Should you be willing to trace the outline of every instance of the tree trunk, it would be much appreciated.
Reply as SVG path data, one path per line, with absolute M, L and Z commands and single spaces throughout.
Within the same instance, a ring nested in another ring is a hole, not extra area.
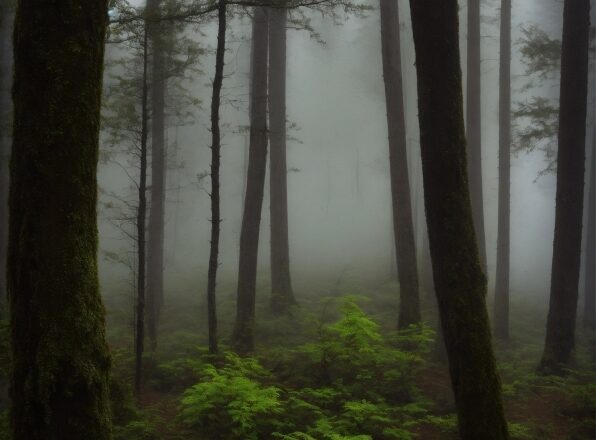
M 138 397 L 141 390 L 142 382 L 143 365 L 142 360 L 144 351 L 145 329 L 146 272 L 146 196 L 147 158 L 148 150 L 147 146 L 148 128 L 148 97 L 149 93 L 148 82 L 148 40 L 147 23 L 145 22 L 143 42 L 143 66 L 142 89 L 141 118 L 140 173 L 138 192 L 139 203 L 137 213 L 136 225 L 137 231 L 137 293 L 136 316 L 135 349 L 135 391 Z
M 591 160 L 587 221 L 586 244 L 585 271 L 585 300 L 583 314 L 583 327 L 587 330 L 593 332 L 596 330 L 596 126 L 595 121 L 592 121 L 593 127 Z
M 4 309 L 6 294 L 6 267 L 8 232 L 8 207 L 9 185 L 9 165 L 11 145 L 11 138 L 10 131 L 12 123 L 12 103 L 10 91 L 12 83 L 12 37 L 14 14 L 14 10 L 5 4 L 0 7 L 0 317 L 4 317 Z
M 165 122 L 165 102 L 166 80 L 164 70 L 164 51 L 162 38 L 163 26 L 158 22 L 153 22 L 148 26 L 149 40 L 152 46 L 151 72 L 151 186 L 147 249 L 147 324 L 150 346 L 151 350 L 155 350 L 157 345 L 157 329 L 164 296 L 163 266 L 164 252 L 165 185 L 166 175 Z M 158 16 L 161 0 L 149 0 L 147 6 L 153 17 Z
M 419 116 L 426 214 L 436 293 L 458 415 L 459 432 L 462 440 L 500 440 L 509 438 L 501 400 L 500 383 L 493 354 L 488 316 L 485 303 L 486 281 L 478 255 L 468 186 L 466 176 L 466 145 L 464 129 L 458 30 L 458 5 L 456 0 L 410 0 L 417 66 Z
M 569 363 L 574 347 L 581 250 L 582 213 L 583 209 L 586 118 L 588 69 L 589 25 L 590 0 L 565 0 L 564 7 L 561 65 L 561 74 L 557 174 L 556 206 L 550 298 L 545 345 L 541 365 L 542 371 L 559 372 L 562 366 Z
M 499 179 L 498 222 L 497 259 L 494 312 L 494 331 L 496 337 L 505 340 L 509 338 L 509 284 L 510 262 L 510 166 L 511 124 L 511 19 L 511 0 L 502 0 L 501 4 L 499 90 Z
M 484 273 L 487 272 L 484 218 L 481 135 L 481 69 L 480 46 L 480 0 L 468 0 L 467 60 L 466 127 L 467 148 L 468 178 L 474 223 L 478 246 L 480 260 Z
M 100 297 L 97 270 L 98 241 L 96 212 L 97 192 L 96 171 L 97 165 L 105 30 L 107 22 L 107 1 L 84 3 L 64 0 L 58 3 L 39 0 L 20 0 L 16 16 L 14 45 L 15 65 L 13 94 L 14 102 L 14 146 L 11 164 L 10 211 L 8 270 L 12 360 L 11 395 L 11 431 L 13 440 L 45 440 L 66 439 L 111 440 L 109 384 L 110 355 L 105 340 L 104 308 Z
M 233 342 L 236 350 L 242 353 L 252 351 L 254 347 L 254 330 L 256 286 L 258 247 L 260 225 L 266 170 L 267 148 L 267 66 L 268 44 L 268 18 L 266 9 L 258 6 L 254 11 L 253 26 L 253 75 L 251 87 L 251 115 L 249 159 L 245 201 L 241 229 L 239 259 L 239 267 L 237 293 L 237 312 L 233 338 Z
M 220 165 L 220 152 L 221 148 L 219 120 L 220 104 L 220 98 L 223 80 L 223 73 L 225 57 L 226 19 L 226 5 L 224 0 L 219 0 L 218 9 L 218 35 L 215 72 L 213 87 L 211 109 L 212 154 L 211 169 L 211 208 L 212 212 L 211 225 L 211 235 L 207 291 L 209 351 L 213 354 L 218 352 L 216 301 L 216 283 L 218 264 L 219 241 L 221 217 L 220 212 L 220 183 L 219 179 Z
M 398 3 L 394 0 L 380 0 L 381 26 L 382 56 L 386 103 L 389 147 L 389 163 L 390 167 L 394 240 L 396 250 L 398 277 L 400 288 L 400 306 L 398 322 L 398 328 L 402 329 L 420 322 L 420 306 L 418 277 L 408 168 L 404 106 L 403 97 Z
M 270 147 L 270 191 L 271 251 L 271 280 L 272 284 L 271 301 L 271 306 L 274 312 L 285 312 L 295 301 L 291 283 L 289 253 L 288 219 L 287 176 L 286 149 L 286 29 L 287 13 L 286 9 L 276 8 L 270 8 L 268 12 L 269 16 L 269 97 Z

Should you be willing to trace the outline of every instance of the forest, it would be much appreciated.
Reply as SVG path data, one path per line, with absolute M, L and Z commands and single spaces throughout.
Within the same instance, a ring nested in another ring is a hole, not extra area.
M 0 440 L 596 440 L 596 1 L 579 0 L 0 0 Z

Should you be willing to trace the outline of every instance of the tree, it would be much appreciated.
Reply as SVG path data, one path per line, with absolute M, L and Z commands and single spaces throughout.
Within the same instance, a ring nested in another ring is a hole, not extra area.
M 583 316 L 583 327 L 587 330 L 593 332 L 596 330 L 596 126 L 593 121 L 592 147 L 589 185 L 588 196 L 588 204 L 585 261 L 585 294 Z
M 456 0 L 410 0 L 416 58 L 418 85 L 418 98 L 425 205 L 434 281 L 457 410 L 460 437 L 464 440 L 499 440 L 509 438 L 502 406 L 500 384 L 491 343 L 491 337 L 485 301 L 486 281 L 479 258 L 466 175 L 466 158 L 458 30 L 458 5 Z
M 496 276 L 494 314 L 494 327 L 495 335 L 501 339 L 509 339 L 509 283 L 510 261 L 510 166 L 511 144 L 511 0 L 501 0 L 500 42 L 499 93 L 499 184 L 498 217 L 497 261 Z
M 420 306 L 417 264 L 408 169 L 405 120 L 403 97 L 400 40 L 399 10 L 397 2 L 393 0 L 380 0 L 383 73 L 384 77 L 389 146 L 389 160 L 391 180 L 392 207 L 394 240 L 400 289 L 400 306 L 398 327 L 402 328 L 420 322 Z
M 212 152 L 211 173 L 211 194 L 210 192 L 212 214 L 211 223 L 211 236 L 208 275 L 207 301 L 208 307 L 208 327 L 209 349 L 210 353 L 217 353 L 218 349 L 217 336 L 216 293 L 216 284 L 218 261 L 220 226 L 221 220 L 220 211 L 219 176 L 221 143 L 219 122 L 220 98 L 223 80 L 223 73 L 225 58 L 226 20 L 226 5 L 224 0 L 219 0 L 218 15 L 218 32 L 215 73 L 213 84 L 211 111 Z
M 589 28 L 589 0 L 566 0 L 564 4 L 561 68 L 559 124 L 557 163 L 557 179 L 555 225 L 551 277 L 551 288 L 545 345 L 540 367 L 544 371 L 560 372 L 562 367 L 569 362 L 574 346 L 581 250 L 582 219 L 584 188 L 584 175 L 588 66 Z
M 468 175 L 473 217 L 479 252 L 480 259 L 485 275 L 487 269 L 484 218 L 482 167 L 481 130 L 481 69 L 480 46 L 480 0 L 468 0 L 467 31 L 467 62 L 466 129 L 468 164 Z
M 286 32 L 287 10 L 282 8 L 270 8 L 268 12 L 269 18 L 269 79 L 268 91 L 269 95 L 270 149 L 270 208 L 271 230 L 271 281 L 272 285 L 271 300 L 271 308 L 277 312 L 284 312 L 296 302 L 294 296 L 291 283 L 289 251 L 288 222 L 287 172 L 286 153 Z
M 11 431 L 13 440 L 79 439 L 106 440 L 111 438 L 111 425 L 108 380 L 110 365 L 110 356 L 105 340 L 104 310 L 99 292 L 97 270 L 96 169 L 97 165 L 104 40 L 107 18 L 107 1 L 87 2 L 84 9 L 79 2 L 64 0 L 58 3 L 35 0 L 21 0 L 16 13 L 14 46 L 15 62 L 13 95 L 14 101 L 13 153 L 11 167 L 8 286 L 11 321 L 12 372 L 11 383 Z

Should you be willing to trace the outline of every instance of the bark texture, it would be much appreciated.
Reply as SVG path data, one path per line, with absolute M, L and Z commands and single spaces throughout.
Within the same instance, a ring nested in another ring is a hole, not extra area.
M 425 205 L 435 286 L 457 410 L 460 437 L 464 440 L 500 440 L 509 438 L 504 417 L 501 396 L 501 388 L 492 348 L 488 316 L 485 303 L 486 281 L 478 255 L 469 193 L 466 176 L 466 142 L 464 132 L 462 88 L 458 31 L 458 5 L 456 0 L 410 0 L 412 18 L 418 81 L 418 98 Z
M 164 263 L 164 230 L 165 208 L 166 158 L 165 133 L 165 100 L 166 84 L 164 60 L 165 55 L 162 36 L 164 26 L 158 21 L 152 21 L 148 26 L 148 38 L 152 49 L 151 64 L 151 166 L 151 184 L 149 217 L 147 243 L 147 325 L 149 343 L 152 350 L 156 350 L 157 342 L 157 329 L 164 298 L 164 281 L 163 277 Z M 148 10 L 152 17 L 159 17 L 161 0 L 148 0 L 147 5 Z
M 468 172 L 468 179 L 474 223 L 478 246 L 480 260 L 484 273 L 487 274 L 484 214 L 482 168 L 481 127 L 481 84 L 480 31 L 480 0 L 468 0 L 467 59 L 466 127 Z
M 257 264 L 259 235 L 266 169 L 268 136 L 267 131 L 267 70 L 268 48 L 268 15 L 266 9 L 262 7 L 256 7 L 254 12 L 253 23 L 253 42 L 252 79 L 250 96 L 251 104 L 251 117 L 249 155 L 245 201 L 241 227 L 237 295 L 237 311 L 233 337 L 234 348 L 239 352 L 244 353 L 254 350 L 254 334 Z
M 211 191 L 210 195 L 211 201 L 211 234 L 207 294 L 208 316 L 208 329 L 209 349 L 210 353 L 217 353 L 218 349 L 217 330 L 216 297 L 216 284 L 218 264 L 219 242 L 221 217 L 220 212 L 220 155 L 221 145 L 219 119 L 220 105 L 220 98 L 223 80 L 223 73 L 225 58 L 226 18 L 226 5 L 224 0 L 219 0 L 218 9 L 218 34 L 215 71 L 213 86 L 211 108 L 212 155 L 211 162 Z
M 574 347 L 581 251 L 582 222 L 584 189 L 584 174 L 587 98 L 590 4 L 589 0 L 565 0 L 564 7 L 562 47 L 557 174 L 556 206 L 550 298 L 545 345 L 541 365 L 542 370 L 550 372 L 558 372 L 562 366 L 569 363 Z
M 401 329 L 420 322 L 421 317 L 420 312 L 419 284 L 418 275 L 408 168 L 405 119 L 402 78 L 400 40 L 399 12 L 397 2 L 393 0 L 380 0 L 382 56 L 387 116 L 393 223 L 399 286 L 400 284 L 400 307 L 397 327 Z
M 40 0 L 20 0 L 16 15 L 14 39 L 15 71 L 13 91 L 14 105 L 14 153 L 11 160 L 10 214 L 8 272 L 12 356 L 11 399 L 11 431 L 13 440 L 50 440 L 73 439 L 106 440 L 111 438 L 111 427 L 108 382 L 110 358 L 105 340 L 104 309 L 99 292 L 97 270 L 97 233 L 96 208 L 97 194 L 96 171 L 97 165 L 105 30 L 107 21 L 107 1 L 85 2 L 66 0 L 51 2 Z
M 494 310 L 494 332 L 496 337 L 505 340 L 509 338 L 509 286 L 510 264 L 510 187 L 511 121 L 511 0 L 501 0 L 500 42 L 499 95 L 499 179 L 497 259 Z
M 269 16 L 269 84 L 268 91 L 269 95 L 270 151 L 270 209 L 271 231 L 271 280 L 272 284 L 271 301 L 271 306 L 274 312 L 285 312 L 295 301 L 291 283 L 289 249 L 286 144 L 286 32 L 287 10 L 280 8 L 272 8 L 268 10 Z

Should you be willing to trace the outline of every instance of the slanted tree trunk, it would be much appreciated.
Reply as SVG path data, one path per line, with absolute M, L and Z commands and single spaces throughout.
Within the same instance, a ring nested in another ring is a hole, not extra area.
M 500 40 L 499 97 L 499 179 L 498 222 L 497 257 L 494 311 L 494 331 L 497 338 L 505 340 L 509 338 L 509 284 L 510 262 L 510 166 L 511 124 L 511 19 L 511 0 L 501 0 Z
M 587 330 L 593 332 L 596 330 L 596 126 L 593 121 L 592 147 L 590 173 L 587 221 L 585 265 L 585 295 L 583 315 L 583 327 Z
M 466 125 L 468 178 L 474 223 L 478 246 L 481 265 L 485 274 L 487 270 L 484 217 L 482 166 L 481 129 L 481 69 L 480 46 L 480 0 L 468 0 L 467 59 Z
M 8 232 L 8 207 L 9 185 L 9 165 L 11 145 L 12 103 L 10 92 L 12 81 L 12 37 L 14 14 L 13 8 L 3 3 L 0 7 L 0 316 L 3 316 L 6 294 L 6 267 Z
M 464 129 L 458 30 L 458 5 L 456 0 L 410 0 L 417 68 L 419 117 L 426 214 L 435 286 L 458 416 L 459 433 L 462 440 L 500 440 L 509 438 L 503 412 L 500 383 L 493 354 L 488 316 L 485 303 L 486 281 L 478 255 L 468 186 L 466 176 L 466 143 Z
M 270 8 L 268 12 L 269 16 L 269 92 L 270 152 L 270 195 L 271 247 L 271 280 L 272 284 L 271 301 L 271 306 L 274 312 L 285 312 L 295 301 L 291 283 L 289 251 L 286 146 L 286 29 L 287 13 L 286 9 L 276 8 Z
M 253 22 L 253 53 L 252 68 L 253 76 L 251 84 L 251 116 L 249 158 L 246 191 L 241 229 L 239 257 L 239 266 L 237 292 L 237 310 L 235 326 L 233 334 L 233 343 L 236 350 L 242 353 L 252 351 L 254 347 L 254 330 L 258 247 L 261 215 L 266 171 L 267 147 L 267 69 L 268 47 L 268 18 L 266 9 L 262 7 L 255 7 Z
M 399 16 L 398 5 L 395 0 L 380 0 L 382 56 L 386 103 L 389 147 L 389 163 L 390 167 L 394 240 L 400 289 L 400 306 L 398 322 L 398 328 L 402 329 L 421 321 L 418 276 L 408 168 L 405 120 L 402 81 Z
M 148 26 L 149 35 L 148 39 L 152 47 L 151 70 L 151 184 L 147 247 L 147 326 L 150 348 L 155 351 L 157 344 L 157 329 L 164 297 L 164 283 L 163 278 L 165 198 L 166 164 L 165 131 L 165 101 L 166 81 L 164 69 L 163 26 L 155 18 L 159 13 L 161 0 L 148 0 L 147 8 L 154 20 Z
M 12 440 L 78 439 L 111 440 L 109 388 L 110 355 L 105 340 L 104 310 L 99 291 L 97 268 L 98 241 L 96 208 L 97 196 L 96 171 L 97 167 L 105 29 L 107 22 L 107 1 L 84 3 L 64 0 L 58 3 L 39 0 L 20 0 L 16 15 L 14 41 L 15 66 L 13 91 L 14 105 L 13 152 L 11 162 L 10 215 L 8 269 L 12 362 L 10 394 L 12 401 L 10 420 Z
M 541 370 L 549 372 L 560 372 L 562 367 L 570 361 L 574 347 L 581 251 L 581 239 L 584 190 L 584 174 L 587 97 L 590 6 L 589 0 L 564 0 L 561 70 L 556 203 L 555 224 L 549 310 L 544 351 L 541 363 Z
M 218 39 L 217 44 L 215 73 L 213 85 L 211 108 L 212 155 L 211 164 L 211 191 L 210 195 L 212 215 L 211 220 L 211 235 L 208 274 L 207 300 L 208 308 L 208 328 L 209 350 L 212 354 L 218 352 L 216 301 L 216 284 L 218 264 L 219 241 L 221 217 L 220 212 L 220 183 L 219 179 L 220 167 L 220 154 L 221 146 L 219 120 L 220 104 L 220 98 L 223 80 L 223 73 L 225 58 L 226 18 L 226 7 L 225 0 L 219 0 L 218 9 Z
M 147 175 L 147 159 L 148 149 L 147 145 L 148 131 L 148 97 L 149 93 L 148 82 L 148 40 L 147 23 L 145 23 L 143 42 L 143 63 L 142 86 L 141 121 L 140 170 L 138 189 L 138 204 L 136 224 L 137 234 L 137 291 L 135 345 L 135 391 L 138 397 L 141 391 L 143 375 L 143 358 L 145 338 L 145 312 L 146 290 L 146 211 L 147 199 L 146 195 L 147 187 L 146 181 Z

